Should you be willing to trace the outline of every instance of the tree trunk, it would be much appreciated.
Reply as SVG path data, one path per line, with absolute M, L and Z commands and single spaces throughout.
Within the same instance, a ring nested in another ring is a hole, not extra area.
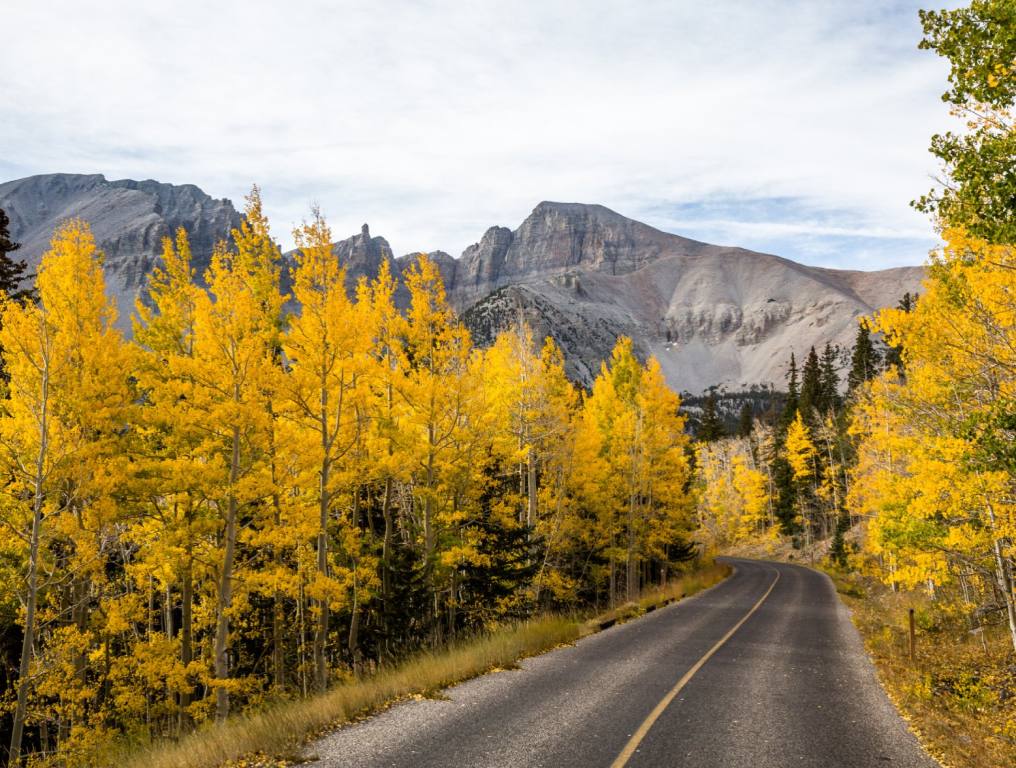
M 240 449 L 240 427 L 233 427 L 232 451 L 229 480 L 230 488 L 228 501 L 223 560 L 218 599 L 216 610 L 217 621 L 214 645 L 214 668 L 216 679 L 223 681 L 229 676 L 228 654 L 229 612 L 232 598 L 232 573 L 234 564 L 237 529 L 238 504 L 236 496 L 236 485 L 239 475 Z M 216 721 L 222 723 L 229 714 L 229 691 L 220 685 L 216 690 Z
M 991 526 L 993 545 L 993 550 L 996 563 L 996 578 L 1005 603 L 1010 634 L 1014 650 L 1016 650 L 1016 603 L 1014 599 L 1012 577 L 1003 550 L 1003 541 L 996 534 L 996 519 L 992 503 L 988 502 L 986 506 Z
M 330 502 L 330 458 L 331 446 L 329 420 L 329 392 L 326 378 L 322 375 L 320 383 L 318 424 L 321 434 L 321 464 L 319 470 L 319 526 L 317 546 L 317 569 L 323 583 L 328 577 L 328 517 Z M 317 599 L 317 622 L 313 642 L 313 650 L 316 688 L 320 693 L 326 690 L 328 682 L 328 674 L 326 650 L 330 621 L 328 596 Z M 335 429 L 338 430 L 343 406 L 342 390 L 340 388 Z
M 34 626 L 37 601 L 39 544 L 42 513 L 42 492 L 41 471 L 37 476 L 35 499 L 33 505 L 33 519 L 30 544 L 29 571 L 27 583 L 28 592 L 27 596 L 25 625 L 19 669 L 19 677 L 17 699 L 13 722 L 9 761 L 11 767 L 19 764 L 24 725 L 26 715 L 29 684 L 29 669 L 34 641 Z M 40 450 L 40 469 L 45 451 Z
M 329 628 L 329 611 L 328 598 L 324 597 L 317 600 L 318 615 L 313 644 L 313 649 L 315 673 L 315 684 L 319 692 L 323 692 L 327 688 L 328 673 L 325 653 Z M 328 575 L 327 546 L 327 528 L 328 500 L 323 490 L 319 502 L 319 528 L 317 547 L 317 563 L 318 571 L 322 579 L 326 579 Z M 322 488 L 327 482 L 327 469 L 322 467 Z
M 272 617 L 272 662 L 273 686 L 277 689 L 282 689 L 285 684 L 284 651 L 284 636 L 283 623 L 284 619 L 283 594 L 277 587 L 273 592 Z M 275 428 L 276 415 L 274 410 L 273 403 L 269 400 L 268 409 L 272 422 L 269 433 L 269 448 L 271 464 L 272 502 L 276 529 L 281 530 L 282 524 L 281 497 L 280 499 L 276 449 Z M 277 570 L 282 571 L 282 560 L 280 547 L 272 546 L 272 560 Z
M 384 524 L 384 529 L 382 549 L 382 601 L 385 608 L 383 612 L 383 626 L 386 648 L 390 637 L 390 628 L 388 624 L 388 617 L 390 609 L 389 602 L 391 598 L 391 554 L 393 531 L 393 523 L 391 511 L 392 480 L 390 476 L 385 478 L 385 485 L 382 509 Z
M 182 576 L 181 595 L 181 662 L 186 670 L 192 660 L 193 595 L 193 579 L 190 547 L 188 547 L 187 560 Z M 190 725 L 190 717 L 187 711 L 191 702 L 191 695 L 189 687 L 181 692 L 179 700 L 180 711 L 178 728 L 181 732 Z
M 361 670 L 361 655 L 358 642 L 359 623 L 358 578 L 354 565 L 353 582 L 353 599 L 351 609 L 351 618 L 348 639 L 348 646 L 353 667 L 354 674 L 359 674 Z
M 27 581 L 27 592 L 25 626 L 20 661 L 16 706 L 13 718 L 9 758 L 9 765 L 15 766 L 20 763 L 22 742 L 29 689 L 29 670 L 34 641 L 35 620 L 38 592 L 38 565 L 44 495 L 45 462 L 47 457 L 49 440 L 48 427 L 49 363 L 48 355 L 43 356 L 44 361 L 41 373 L 40 422 L 39 434 L 40 442 L 35 466 L 32 527 L 30 537 L 29 570 Z
M 538 499 L 537 494 L 537 472 L 536 461 L 534 455 L 534 449 L 531 444 L 527 459 L 527 484 L 528 500 L 526 524 L 531 528 L 536 520 Z

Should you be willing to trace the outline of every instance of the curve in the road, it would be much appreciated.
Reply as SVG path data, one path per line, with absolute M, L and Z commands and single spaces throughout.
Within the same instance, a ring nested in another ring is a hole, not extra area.
M 734 574 L 716 587 L 632 622 L 598 633 L 570 647 L 523 661 L 519 670 L 483 676 L 448 689 L 446 699 L 407 702 L 358 724 L 342 728 L 311 747 L 324 766 L 434 768 L 441 766 L 496 768 L 539 766 L 553 768 L 693 766 L 703 768 L 816 768 L 888 766 L 935 768 L 882 690 L 846 610 L 826 575 L 799 566 L 733 559 Z

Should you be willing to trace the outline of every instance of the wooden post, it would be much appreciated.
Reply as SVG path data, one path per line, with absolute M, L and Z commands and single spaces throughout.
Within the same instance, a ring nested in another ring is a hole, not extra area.
M 915 612 L 914 608 L 909 608 L 909 657 L 911 662 L 914 663 L 916 652 L 916 641 L 915 618 Z

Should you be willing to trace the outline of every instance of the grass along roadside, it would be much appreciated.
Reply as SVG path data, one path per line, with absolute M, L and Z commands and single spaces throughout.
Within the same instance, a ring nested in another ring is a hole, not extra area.
M 931 754 L 948 768 L 993 768 L 1016 764 L 1016 661 L 1004 626 L 985 626 L 972 633 L 965 617 L 951 608 L 935 604 L 924 591 L 894 591 L 870 579 L 826 569 L 847 606 L 876 667 L 885 690 Z M 916 640 L 914 661 L 909 657 L 909 608 L 915 609 Z
M 666 586 L 645 592 L 640 599 L 593 618 L 545 616 L 499 628 L 491 632 L 433 651 L 420 653 L 391 668 L 336 686 L 326 693 L 306 699 L 276 704 L 263 710 L 234 716 L 221 726 L 209 725 L 175 742 L 157 743 L 129 751 L 125 748 L 105 754 L 107 764 L 131 768 L 218 768 L 223 765 L 276 766 L 299 761 L 305 745 L 311 738 L 407 698 L 432 695 L 445 687 L 496 670 L 514 667 L 520 660 L 564 645 L 617 623 L 622 623 L 719 583 L 731 572 L 729 566 L 711 563 L 671 581 Z

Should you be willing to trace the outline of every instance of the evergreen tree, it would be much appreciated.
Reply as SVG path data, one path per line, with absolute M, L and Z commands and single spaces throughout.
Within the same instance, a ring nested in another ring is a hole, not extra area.
M 785 402 L 780 425 L 781 431 L 785 431 L 786 427 L 792 422 L 797 413 L 800 399 L 800 394 L 797 363 L 793 351 L 791 355 L 787 377 L 788 385 L 787 397 Z
M 829 555 L 831 560 L 840 567 L 845 567 L 847 564 L 847 556 L 848 552 L 845 538 L 845 534 L 851 525 L 848 513 L 842 512 L 837 519 L 837 523 L 831 544 Z
M 532 557 L 534 551 L 541 551 L 540 542 L 532 540 L 533 528 L 519 523 L 515 515 L 505 514 L 505 502 L 513 493 L 513 478 L 500 475 L 496 463 L 490 462 L 482 473 L 484 483 L 479 498 L 479 514 L 463 526 L 464 539 L 475 547 L 477 557 L 465 559 L 460 568 L 459 601 L 461 605 L 460 622 L 467 629 L 483 629 L 501 618 L 523 618 L 531 612 L 530 587 L 538 567 L 537 559 Z
M 697 436 L 702 442 L 710 442 L 721 439 L 726 436 L 726 431 L 717 408 L 717 401 L 714 389 L 710 389 L 703 408 L 703 412 Z
M 804 419 L 808 422 L 814 421 L 815 412 L 824 410 L 823 403 L 821 380 L 821 372 L 819 358 L 813 345 L 807 357 L 802 372 L 802 381 L 798 409 Z
M 754 423 L 754 409 L 751 402 L 746 402 L 742 407 L 739 418 L 738 435 L 743 438 L 747 438 L 751 434 Z
M 35 288 L 21 288 L 22 281 L 31 276 L 25 275 L 28 264 L 24 261 L 15 261 L 8 255 L 20 249 L 21 244 L 11 240 L 9 232 L 9 220 L 5 211 L 0 207 L 0 291 L 15 301 L 35 300 Z M 0 348 L 0 381 L 7 381 L 8 377 L 5 362 L 2 356 L 2 348 Z
M 792 536 L 800 531 L 796 513 L 797 502 L 796 489 L 791 467 L 782 451 L 772 461 L 772 467 L 774 490 L 774 513 L 784 534 Z
M 9 255 L 21 248 L 21 244 L 11 240 L 9 230 L 9 219 L 5 211 L 0 207 L 0 290 L 13 300 L 35 299 L 35 288 L 22 288 L 21 283 L 33 275 L 26 275 L 27 265 L 25 261 L 14 261 Z
M 876 376 L 879 368 L 880 356 L 872 341 L 870 331 L 866 324 L 861 323 L 858 327 L 851 363 L 851 368 L 848 375 L 848 393 L 853 393 L 860 385 Z
M 836 351 L 828 341 L 821 356 L 820 369 L 820 383 L 821 401 L 819 405 L 819 410 L 824 413 L 838 410 L 840 406 L 839 377 L 836 366 Z

